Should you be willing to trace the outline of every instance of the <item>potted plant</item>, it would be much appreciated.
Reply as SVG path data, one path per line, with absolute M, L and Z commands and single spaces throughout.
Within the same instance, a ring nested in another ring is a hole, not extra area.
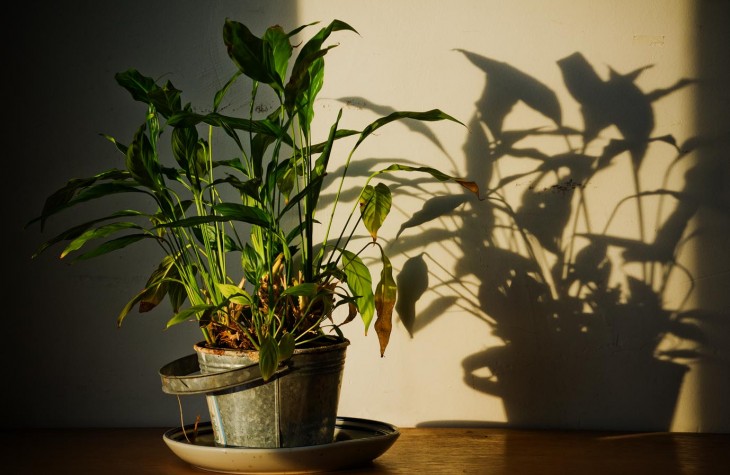
M 132 69 L 116 74 L 116 81 L 146 107 L 145 118 L 128 144 L 104 135 L 124 157 L 123 165 L 83 179 L 74 179 L 48 197 L 40 215 L 31 222 L 43 226 L 50 217 L 83 203 L 113 196 L 146 196 L 152 205 L 146 209 L 120 209 L 76 225 L 44 243 L 37 253 L 63 242 L 62 259 L 73 254 L 78 261 L 93 258 L 143 242 L 156 243 L 163 257 L 140 291 L 130 299 L 116 318 L 119 326 L 134 308 L 148 313 L 167 298 L 174 313 L 166 326 L 194 320 L 202 331 L 202 341 L 195 345 L 196 362 L 189 358 L 173 362 L 162 375 L 170 393 L 181 376 L 200 367 L 201 374 L 230 374 L 232 368 L 245 368 L 247 376 L 212 386 L 209 377 L 201 388 L 207 394 L 217 444 L 235 446 L 286 447 L 332 442 L 345 348 L 349 343 L 339 328 L 359 315 L 366 333 L 373 321 L 382 356 L 388 343 L 397 289 L 389 260 L 376 237 L 392 205 L 391 189 L 373 179 L 384 173 L 419 172 L 441 181 L 454 181 L 478 194 L 476 185 L 428 167 L 393 164 L 372 172 L 361 188 L 357 202 L 346 210 L 344 225 L 337 229 L 334 218 L 341 208 L 340 195 L 347 187 L 348 169 L 360 144 L 379 128 L 403 119 L 460 122 L 438 109 L 421 112 L 395 112 L 374 121 L 360 131 L 339 128 L 340 112 L 324 138 L 317 138 L 314 126 L 315 99 L 323 84 L 325 55 L 334 45 L 324 45 L 333 32 L 356 30 L 346 23 L 336 19 L 297 47 L 292 40 L 313 23 L 287 32 L 273 25 L 259 38 L 243 23 L 226 19 L 222 38 L 235 68 L 228 82 L 212 97 L 212 110 L 200 113 L 182 99 L 182 93 L 169 81 L 161 83 Z M 320 200 L 331 157 L 342 152 L 335 147 L 350 137 L 351 144 L 340 176 L 334 182 L 337 192 L 325 215 Z M 230 92 L 239 87 L 249 88 L 250 97 L 244 117 L 223 114 Z M 362 257 L 365 251 L 374 251 L 381 264 L 377 282 Z M 258 101 L 265 88 L 277 105 L 263 113 Z M 363 225 L 373 239 L 361 245 L 353 238 L 356 227 Z M 234 145 L 235 156 L 218 156 L 226 146 Z M 292 408 L 285 394 L 305 406 Z M 233 428 L 225 424 L 244 421 L 243 427 Z M 315 372 L 314 382 L 302 378 Z

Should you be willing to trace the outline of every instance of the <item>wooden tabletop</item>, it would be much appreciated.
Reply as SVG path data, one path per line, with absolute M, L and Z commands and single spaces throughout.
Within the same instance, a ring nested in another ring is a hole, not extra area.
M 730 473 L 730 434 L 668 433 L 620 433 L 553 431 L 535 431 L 495 428 L 402 428 L 400 437 L 385 453 L 366 466 L 328 473 L 367 474 L 501 474 L 510 475 L 533 474 L 588 474 L 697 475 Z M 174 455 L 163 441 L 162 436 L 167 429 L 155 428 L 121 429 L 29 429 L 4 431 L 1 439 L 2 465 L 0 473 L 11 475 L 39 474 L 160 475 L 202 474 L 207 473 L 191 466 Z

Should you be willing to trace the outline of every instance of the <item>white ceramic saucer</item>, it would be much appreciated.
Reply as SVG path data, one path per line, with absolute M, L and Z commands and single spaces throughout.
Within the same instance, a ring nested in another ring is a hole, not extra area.
M 163 440 L 172 451 L 183 460 L 200 469 L 219 472 L 241 474 L 266 473 L 274 474 L 315 472 L 335 470 L 367 464 L 384 453 L 396 440 L 401 434 L 395 426 L 382 422 L 358 418 L 338 417 L 336 424 L 334 441 L 328 444 L 291 448 L 267 448 L 219 447 L 214 444 L 212 428 L 209 422 L 198 425 L 197 436 L 193 442 L 188 442 L 182 428 L 169 429 L 163 436 Z M 189 435 L 193 430 L 193 424 L 183 428 Z

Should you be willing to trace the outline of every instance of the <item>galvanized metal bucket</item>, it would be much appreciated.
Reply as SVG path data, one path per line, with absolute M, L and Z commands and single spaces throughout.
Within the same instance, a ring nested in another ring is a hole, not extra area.
M 269 448 L 309 446 L 333 442 L 346 350 L 349 340 L 312 348 L 296 349 L 291 359 L 281 366 L 273 377 L 264 383 L 258 370 L 258 353 L 254 351 L 206 348 L 202 343 L 194 345 L 195 353 L 164 366 L 160 371 L 163 391 L 172 394 L 206 394 L 216 445 Z

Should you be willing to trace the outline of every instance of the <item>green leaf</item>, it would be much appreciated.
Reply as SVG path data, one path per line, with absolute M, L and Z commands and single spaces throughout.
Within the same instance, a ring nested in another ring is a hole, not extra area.
M 297 179 L 297 164 L 299 163 L 292 159 L 286 159 L 277 166 L 274 174 L 276 178 L 276 185 L 280 193 L 284 198 L 286 203 L 289 201 L 290 195 L 296 185 Z M 272 175 L 267 172 L 268 177 Z
M 82 234 L 71 241 L 61 254 L 60 257 L 63 258 L 71 252 L 79 249 L 87 242 L 92 239 L 103 238 L 120 231 L 131 229 L 144 229 L 136 223 L 128 222 L 118 222 L 101 226 L 97 228 L 87 230 Z
M 223 283 L 218 283 L 217 286 L 224 298 L 228 299 L 234 296 L 242 295 L 246 292 L 236 285 Z
M 279 350 L 276 341 L 270 335 L 264 339 L 259 350 L 259 363 L 263 379 L 266 381 L 275 373 L 279 362 Z
M 323 28 L 315 35 L 307 41 L 300 51 L 294 64 L 290 78 L 285 88 L 285 107 L 291 112 L 296 104 L 301 112 L 303 106 L 311 109 L 318 89 L 317 83 L 321 82 L 323 75 L 323 63 L 320 59 L 334 46 L 322 49 L 323 44 L 333 31 L 349 30 L 358 33 L 355 29 L 346 23 L 339 20 L 333 20 L 327 27 Z M 307 104 L 302 104 L 298 99 L 304 99 Z M 306 112 L 304 117 L 311 117 L 310 113 Z M 318 60 L 322 63 L 314 65 Z M 309 120 L 305 120 L 305 124 L 309 124 Z
M 150 104 L 149 93 L 154 89 L 158 87 L 153 79 L 140 74 L 137 70 L 132 68 L 126 71 L 115 74 L 115 78 L 118 84 L 127 90 L 132 96 L 134 100 L 148 104 Z
M 250 154 L 253 171 L 246 171 L 248 174 L 252 172 L 254 178 L 262 176 L 264 161 L 268 147 L 276 141 L 279 138 L 269 133 L 256 133 L 251 140 L 250 149 Z M 278 119 L 281 112 L 281 108 L 275 108 L 273 112 L 267 116 L 266 120 L 272 124 L 278 124 Z
M 312 53 L 307 57 L 300 53 L 298 57 L 288 83 L 285 87 L 285 99 L 284 106 L 290 115 L 294 113 L 295 107 L 300 119 L 300 126 L 304 132 L 308 132 L 313 116 L 313 105 L 317 94 L 323 83 L 324 71 L 324 61 L 322 57 L 335 46 L 329 47 Z
M 390 211 L 392 203 L 392 197 L 390 189 L 384 184 L 380 183 L 374 187 L 368 185 L 362 190 L 359 201 L 361 214 L 363 223 L 370 233 L 374 241 L 377 239 L 377 232 L 383 223 Z
M 292 333 L 284 333 L 281 337 L 278 344 L 278 362 L 280 363 L 287 360 L 293 355 L 295 348 L 295 339 Z
M 289 244 L 295 239 L 300 236 L 300 235 L 306 227 L 307 223 L 301 222 L 293 227 L 288 233 L 285 238 L 285 244 Z M 319 221 L 315 220 L 312 222 L 319 224 Z M 294 251 L 291 252 L 294 253 Z
M 230 302 L 244 306 L 252 306 L 254 303 L 253 299 L 250 294 L 243 292 L 245 293 L 229 298 Z
M 73 206 L 80 203 L 116 194 L 125 193 L 148 193 L 138 187 L 136 183 L 110 182 L 112 183 L 103 183 L 87 188 L 76 195 L 73 200 L 69 201 L 66 207 Z
M 96 199 L 118 193 L 131 192 L 145 192 L 135 187 L 136 182 L 126 183 L 117 180 L 131 179 L 131 175 L 125 171 L 113 169 L 89 178 L 77 179 L 70 180 L 61 188 L 52 193 L 46 200 L 40 215 L 27 223 L 26 227 L 36 222 L 40 221 L 41 230 L 43 230 L 47 219 L 61 211 L 82 202 Z M 111 182 L 105 182 L 108 180 L 116 180 Z M 105 183 L 96 184 L 100 181 Z
M 301 54 L 308 54 L 319 49 L 323 43 L 329 36 L 332 32 L 339 31 L 351 31 L 357 34 L 360 34 L 354 28 L 345 22 L 335 18 L 328 26 L 322 29 L 313 37 L 308 41 L 302 49 Z
M 120 327 L 124 319 L 133 308 L 148 294 L 149 290 L 148 288 L 145 288 L 131 299 L 127 302 L 119 314 L 117 318 L 117 326 Z
M 251 179 L 246 181 L 242 181 L 235 176 L 229 175 L 229 176 L 214 181 L 210 186 L 213 187 L 223 183 L 227 183 L 237 190 L 238 190 L 242 197 L 248 197 L 253 199 L 254 201 L 261 202 L 258 190 L 261 183 L 261 179 Z
M 293 197 L 289 199 L 286 205 L 279 214 L 280 219 L 285 213 L 299 202 L 304 198 L 309 196 L 310 193 L 318 191 L 321 187 L 321 184 L 324 177 L 322 175 L 317 177 L 313 177 L 308 185 Z M 308 213 L 308 216 L 313 216 L 315 209 L 307 209 Z
M 69 241 L 76 238 L 97 223 L 121 217 L 140 216 L 143 214 L 138 211 L 134 210 L 123 210 L 107 216 L 95 219 L 70 228 L 66 230 L 49 240 L 44 242 L 31 257 L 35 258 L 50 247 L 62 241 Z
M 245 243 L 241 256 L 241 263 L 246 279 L 251 282 L 256 282 L 258 279 L 262 269 L 264 261 L 263 257 L 257 253 L 255 249 L 249 243 Z
M 223 245 L 223 251 L 227 252 L 240 249 L 238 245 L 231 237 L 224 233 L 224 230 L 218 227 L 208 223 L 192 227 L 192 232 L 196 239 L 202 244 L 207 244 L 212 250 L 220 251 L 220 242 L 222 239 Z
M 305 153 L 313 155 L 324 151 L 326 147 L 331 147 L 331 142 L 338 139 L 360 134 L 362 132 L 357 130 L 345 129 L 338 129 L 335 133 L 334 139 L 327 138 L 329 139 L 325 142 L 322 142 L 311 146 L 307 149 L 305 149 Z
M 175 271 L 174 259 L 170 256 L 165 256 L 157 267 L 149 277 L 145 286 L 145 292 L 143 297 L 140 302 L 139 309 L 139 313 L 145 313 L 155 308 L 164 298 L 168 291 L 168 284 L 170 277 L 169 275 L 171 270 Z M 175 277 L 178 277 L 177 273 L 175 272 Z
M 213 111 L 216 112 L 218 111 L 220 104 L 223 98 L 224 98 L 228 91 L 235 82 L 242 74 L 240 70 L 235 72 L 232 76 L 227 82 L 221 89 L 217 91 L 214 97 Z
M 166 84 L 161 87 L 156 87 L 151 90 L 149 94 L 149 100 L 151 105 L 164 117 L 169 117 L 182 109 L 181 104 L 181 91 L 175 88 L 169 80 Z
M 153 147 L 145 133 L 146 128 L 143 124 L 136 133 L 132 142 L 127 150 L 126 159 L 126 167 L 134 179 L 143 185 L 151 189 L 157 189 L 156 177 L 159 173 L 159 167 L 157 162 L 156 153 Z
M 443 182 L 448 181 L 452 181 L 460 185 L 476 195 L 481 200 L 478 186 L 475 182 L 466 180 L 448 175 L 436 169 L 429 167 L 416 167 L 398 164 L 393 164 L 385 168 L 376 172 L 372 176 L 388 172 L 397 171 L 422 172 L 428 173 L 438 180 Z
M 133 99 L 151 106 L 162 114 L 163 116 L 168 117 L 181 109 L 181 91 L 175 88 L 170 81 L 161 87 L 151 78 L 144 76 L 133 68 L 115 75 L 116 82 L 124 88 L 132 95 Z
M 264 41 L 252 33 L 247 26 L 239 22 L 228 19 L 225 22 L 223 30 L 223 38 L 229 56 L 243 74 L 254 80 L 267 84 L 275 83 L 275 76 L 270 68 L 274 66 L 273 61 L 269 61 L 265 56 L 266 52 L 264 46 Z
M 215 112 L 204 115 L 199 114 L 188 111 L 181 111 L 168 119 L 168 125 L 175 126 L 194 126 L 202 122 L 215 127 L 228 127 L 235 130 L 240 130 L 267 135 L 275 139 L 281 140 L 286 144 L 291 146 L 293 142 L 283 129 L 277 124 L 268 119 L 254 120 L 223 115 Z
M 230 284 L 218 283 L 217 286 L 223 297 L 231 302 L 246 306 L 253 304 L 253 299 L 249 293 L 237 286 Z
M 188 308 L 175 314 L 166 324 L 166 328 L 169 328 L 174 325 L 187 321 L 192 318 L 199 319 L 199 315 L 215 310 L 215 306 L 212 305 L 200 304 Z
M 141 240 L 146 238 L 155 239 L 155 237 L 148 234 L 132 234 L 108 241 L 102 244 L 93 250 L 76 257 L 76 261 L 84 260 L 99 256 L 124 248 Z
M 281 27 L 277 25 L 268 28 L 263 37 L 263 42 L 267 49 L 264 59 L 266 60 L 269 73 L 273 75 L 278 89 L 283 91 L 283 87 L 288 67 L 288 62 L 292 54 L 292 47 L 288 36 Z
M 308 212 L 307 219 L 312 220 L 317 209 L 324 177 L 327 173 L 328 166 L 331 155 L 333 144 L 337 137 L 338 132 L 337 128 L 342 115 L 342 109 L 340 109 L 337 118 L 330 128 L 330 131 L 322 152 L 315 162 L 312 183 L 318 180 L 317 184 L 307 198 L 307 210 Z
M 239 158 L 232 158 L 234 159 L 220 160 L 213 160 L 213 168 L 220 167 L 229 167 L 242 173 L 248 175 Z M 219 179 L 215 181 L 222 180 L 226 180 L 224 179 Z
M 308 69 L 307 80 L 308 84 L 306 94 L 302 96 L 299 102 L 300 108 L 300 112 L 306 110 L 306 123 L 310 124 L 314 116 L 313 107 L 317 96 L 324 84 L 324 74 L 325 62 L 323 56 L 313 61 Z
M 361 135 L 356 144 L 354 149 L 358 147 L 364 140 L 376 130 L 385 125 L 394 121 L 405 119 L 413 119 L 421 121 L 434 121 L 449 120 L 464 125 L 464 124 L 451 116 L 438 109 L 433 109 L 425 112 L 401 111 L 397 111 L 392 113 L 387 116 L 378 119 L 367 126 L 361 133 Z
M 314 296 L 318 292 L 319 286 L 315 283 L 302 283 L 287 288 L 280 294 L 283 296 Z
M 303 77 L 299 85 L 298 93 L 294 96 L 293 101 L 296 105 L 296 109 L 299 119 L 299 123 L 305 135 L 309 135 L 310 127 L 314 117 L 314 106 L 316 97 L 321 89 L 324 81 L 324 59 L 321 57 L 316 57 L 308 68 L 304 73 Z M 322 57 L 331 47 L 319 52 Z M 291 98 L 290 103 L 286 104 L 291 108 Z
M 186 174 L 190 180 L 191 163 L 195 163 L 195 157 L 198 140 L 198 134 L 195 127 L 175 127 L 172 132 L 171 142 L 173 155 L 178 164 Z
M 230 220 L 240 221 L 265 227 L 270 227 L 272 221 L 270 216 L 263 210 L 256 207 L 243 205 L 235 203 L 219 203 L 213 207 L 213 210 L 222 216 Z
M 173 312 L 178 312 L 188 297 L 187 290 L 184 284 L 179 280 L 180 276 L 177 267 L 172 267 L 169 276 L 174 279 L 167 282 L 167 288 L 168 298 Z
M 366 336 L 374 314 L 374 297 L 372 287 L 372 278 L 369 270 L 358 256 L 351 252 L 341 248 L 343 268 L 342 269 L 346 277 L 346 282 L 350 290 L 356 298 L 356 303 L 365 327 Z
M 100 135 L 108 140 L 124 155 L 126 155 L 128 148 L 127 146 L 119 142 L 113 137 L 107 134 L 100 134 Z
M 216 215 L 195 216 L 167 223 L 162 223 L 156 226 L 156 228 L 188 228 L 216 222 L 240 221 L 268 228 L 271 221 L 266 213 L 262 210 L 258 208 L 234 203 L 221 203 L 214 206 L 212 209 L 220 214 Z

